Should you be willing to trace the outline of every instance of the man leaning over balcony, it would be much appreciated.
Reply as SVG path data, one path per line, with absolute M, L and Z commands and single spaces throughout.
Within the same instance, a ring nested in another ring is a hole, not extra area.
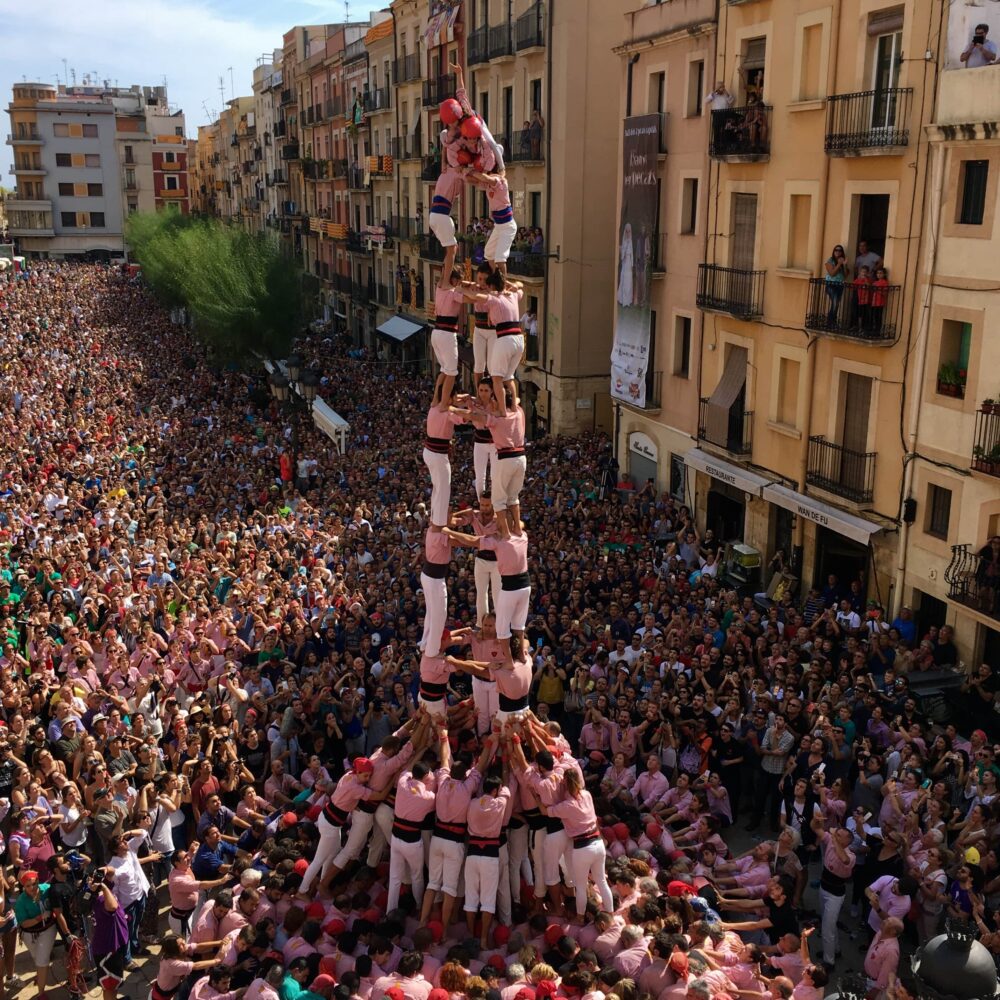
M 993 64 L 997 58 L 997 44 L 987 38 L 989 28 L 988 24 L 978 24 L 975 28 L 968 47 L 960 56 L 960 60 L 969 68 L 979 67 Z

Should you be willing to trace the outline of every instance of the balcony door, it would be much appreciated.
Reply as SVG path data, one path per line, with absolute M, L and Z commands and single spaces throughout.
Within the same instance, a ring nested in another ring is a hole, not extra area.
M 731 227 L 733 232 L 730 255 L 730 267 L 739 270 L 752 271 L 754 267 L 756 232 L 757 194 L 733 193 Z
M 848 372 L 844 377 L 844 405 L 840 431 L 841 457 L 840 484 L 858 494 L 864 493 L 867 488 L 866 480 L 867 452 L 872 390 L 872 379 Z
M 872 125 L 872 129 L 892 129 L 896 126 L 899 79 L 900 69 L 902 62 L 902 29 L 895 29 L 878 34 L 874 39 Z

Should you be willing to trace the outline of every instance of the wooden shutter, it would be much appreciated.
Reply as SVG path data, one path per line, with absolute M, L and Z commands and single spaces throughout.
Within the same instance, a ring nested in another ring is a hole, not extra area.
M 745 387 L 747 368 L 747 349 L 734 345 L 730 349 L 722 376 L 707 403 L 706 412 L 706 438 L 710 441 L 723 446 L 727 444 L 730 412 L 733 405 Z
M 867 448 L 872 387 L 872 380 L 864 376 L 848 373 L 845 377 L 845 386 L 844 407 L 841 443 L 844 448 L 859 452 L 865 452 Z
M 71 165 L 75 168 L 83 168 L 85 165 L 85 155 L 81 153 L 73 153 L 71 156 Z
M 731 227 L 733 233 L 730 260 L 730 267 L 743 270 L 753 270 L 755 253 L 757 195 L 753 194 L 739 193 L 733 195 Z

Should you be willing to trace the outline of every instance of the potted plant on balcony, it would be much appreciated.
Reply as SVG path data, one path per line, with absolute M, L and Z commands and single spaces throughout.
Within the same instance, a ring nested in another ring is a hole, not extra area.
M 982 446 L 977 445 L 973 447 L 973 467 L 981 471 L 985 471 L 985 452 Z
M 959 379 L 959 374 L 957 366 L 950 362 L 946 362 L 940 366 L 937 379 L 937 390 L 939 394 L 952 397 L 958 397 L 961 392 L 961 387 Z
M 991 448 L 986 457 L 986 471 L 993 475 L 1000 475 L 1000 443 Z
M 989 415 L 995 415 L 1000 409 L 1000 405 L 993 398 L 988 398 L 982 401 L 981 408 L 983 413 Z

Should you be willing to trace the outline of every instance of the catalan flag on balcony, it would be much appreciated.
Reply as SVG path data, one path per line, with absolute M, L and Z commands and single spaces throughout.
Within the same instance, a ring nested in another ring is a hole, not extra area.
M 383 155 L 381 158 L 381 173 L 388 175 L 392 175 L 394 166 L 392 155 Z
M 310 231 L 319 234 L 322 232 L 323 220 L 313 215 L 310 219 Z

